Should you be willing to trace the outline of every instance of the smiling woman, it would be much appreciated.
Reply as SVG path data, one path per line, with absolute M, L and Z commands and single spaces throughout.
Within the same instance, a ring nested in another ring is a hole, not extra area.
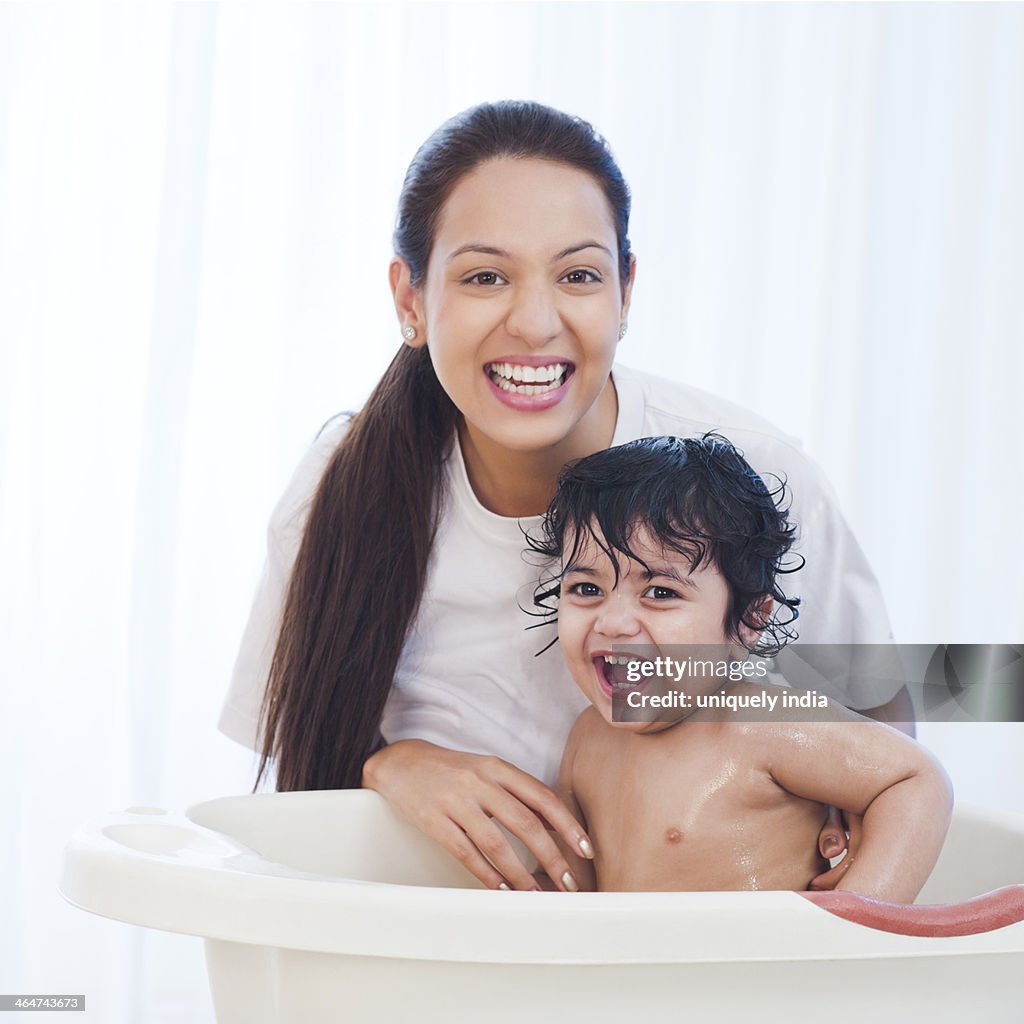
M 630 371 L 613 360 L 626 323 L 636 266 L 628 240 L 630 194 L 603 138 L 578 118 L 532 102 L 503 102 L 475 107 L 444 124 L 417 152 L 402 187 L 390 279 L 404 344 L 362 411 L 327 425 L 296 475 L 272 521 L 268 568 L 242 646 L 220 728 L 263 753 L 256 785 L 273 760 L 280 790 L 368 786 L 379 791 L 398 812 L 446 848 L 489 888 L 531 889 L 537 884 L 498 825 L 520 839 L 560 890 L 577 887 L 567 860 L 549 833 L 588 858 L 594 850 L 580 823 L 551 789 L 570 727 L 585 703 L 555 650 L 533 631 L 522 611 L 536 583 L 536 571 L 524 557 L 523 530 L 538 525 L 567 463 L 614 445 L 658 435 L 694 436 L 717 428 L 741 449 L 757 472 L 787 478 L 807 567 L 792 584 L 805 599 L 801 635 L 814 643 L 885 642 L 890 631 L 877 585 L 816 467 L 768 422 L 702 391 Z M 903 696 L 848 689 L 833 695 L 854 707 L 904 717 Z

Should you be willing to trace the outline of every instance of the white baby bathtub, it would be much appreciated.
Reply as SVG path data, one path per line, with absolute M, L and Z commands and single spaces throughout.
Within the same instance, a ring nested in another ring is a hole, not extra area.
M 791 892 L 687 893 L 568 893 L 486 891 L 440 848 L 397 818 L 377 794 L 367 791 L 325 791 L 227 797 L 197 804 L 178 817 L 156 808 L 131 808 L 75 835 L 65 850 L 59 890 L 71 903 L 95 913 L 139 925 L 203 936 L 218 1024 L 314 1024 L 318 1022 L 506 1022 L 741 1021 L 951 1021 L 1019 1022 L 1024 1020 L 1024 921 L 977 934 L 927 938 L 876 930 L 847 921 Z M 1024 817 L 958 806 L 943 855 L 918 903 L 953 903 L 1024 878 Z

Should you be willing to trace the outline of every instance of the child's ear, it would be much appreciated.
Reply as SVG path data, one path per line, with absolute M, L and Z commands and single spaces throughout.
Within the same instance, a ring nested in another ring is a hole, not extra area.
M 742 656 L 737 660 L 745 660 L 750 650 L 756 647 L 764 628 L 770 620 L 774 609 L 774 599 L 769 595 L 764 595 L 751 603 L 738 628 L 739 641 L 742 646 Z M 746 623 L 753 622 L 760 624 L 758 628 L 753 628 Z

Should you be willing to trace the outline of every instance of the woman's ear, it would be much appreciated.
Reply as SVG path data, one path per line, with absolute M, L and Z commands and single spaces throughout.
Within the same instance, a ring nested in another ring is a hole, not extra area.
M 411 284 L 411 268 L 404 260 L 396 256 L 392 260 L 389 266 L 389 281 L 402 333 L 403 342 L 411 348 L 419 347 L 426 343 L 425 320 L 423 314 L 422 301 L 419 289 Z
M 620 315 L 620 323 L 624 325 L 627 323 L 633 285 L 635 280 L 636 270 L 636 255 L 630 254 L 629 275 L 627 280 L 623 289 L 623 300 Z

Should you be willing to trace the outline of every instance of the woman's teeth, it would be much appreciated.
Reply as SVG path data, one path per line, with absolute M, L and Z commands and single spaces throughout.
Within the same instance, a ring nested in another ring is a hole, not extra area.
M 535 395 L 548 393 L 562 386 L 567 378 L 568 364 L 555 364 L 537 367 L 506 363 L 488 364 L 487 371 L 493 383 L 507 392 L 523 395 Z

